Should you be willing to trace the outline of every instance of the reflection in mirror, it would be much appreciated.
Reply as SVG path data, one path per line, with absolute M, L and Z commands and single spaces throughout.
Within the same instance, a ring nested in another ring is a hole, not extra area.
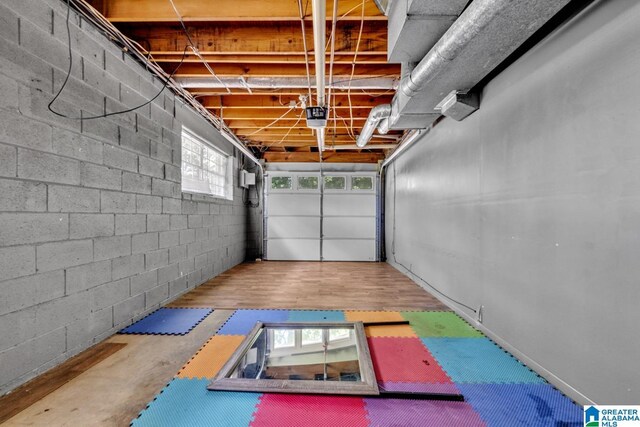
M 221 370 L 209 386 L 213 390 L 238 390 L 372 395 L 379 394 L 362 322 L 310 323 L 258 323 L 250 334 Z
M 275 327 L 260 329 L 254 342 L 235 367 L 227 378 L 305 380 L 322 381 L 360 381 L 360 371 L 357 346 L 352 329 L 344 328 L 296 328 Z

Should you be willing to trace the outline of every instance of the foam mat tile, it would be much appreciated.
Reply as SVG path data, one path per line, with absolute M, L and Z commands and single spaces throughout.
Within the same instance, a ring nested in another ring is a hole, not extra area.
M 195 380 L 175 378 L 165 388 L 131 424 L 135 427 L 158 427 L 169 426 L 174 427 L 215 426 L 244 427 L 249 426 L 261 393 L 247 393 L 211 391 L 207 390 L 208 380 Z
M 223 326 L 218 332 L 219 335 L 247 335 L 258 321 L 267 322 L 286 322 L 288 318 L 288 310 L 236 310 Z
M 320 310 L 290 310 L 289 312 L 288 321 L 293 322 L 341 322 L 345 321 L 345 317 L 343 311 L 329 310 L 324 311 Z
M 204 378 L 211 379 L 214 377 L 245 338 L 243 335 L 215 335 L 206 343 L 178 373 L 176 377 L 183 378 Z
M 121 330 L 119 333 L 124 334 L 173 335 L 184 335 L 188 333 L 211 313 L 213 309 L 183 308 L 161 308 L 128 327 Z
M 470 405 L 465 402 L 455 402 L 420 400 L 396 399 L 365 398 L 365 403 L 371 427 L 417 427 L 436 426 L 477 427 L 486 425 Z
M 421 383 L 399 382 L 379 382 L 378 385 L 380 390 L 392 392 L 403 392 L 426 393 L 455 394 L 461 394 L 461 393 L 457 386 L 453 383 Z
M 371 326 L 365 327 L 365 332 L 367 337 L 407 337 L 418 338 L 414 330 L 408 325 L 386 325 L 384 326 Z
M 490 426 L 502 426 L 506 427 L 517 426 L 537 427 L 556 426 L 583 426 L 583 409 L 550 385 L 544 384 L 463 384 L 459 386 L 466 400 L 480 415 L 483 420 Z
M 416 332 L 419 337 L 483 337 L 484 335 L 475 329 L 453 312 L 435 311 L 430 312 L 402 312 L 403 317 L 410 322 L 411 326 Z
M 359 397 L 340 396 L 282 394 L 264 394 L 261 398 L 256 412 L 251 427 L 324 427 L 329 426 L 352 427 L 365 427 L 369 424 L 366 416 L 363 399 Z
M 508 353 L 486 338 L 475 339 L 461 338 L 422 338 L 423 342 L 452 380 L 456 383 L 545 383 L 543 379 L 529 369 Z
M 368 341 L 377 381 L 389 382 L 451 383 L 451 381 L 419 339 L 412 338 L 370 337 Z
M 400 312 L 388 311 L 345 311 L 345 317 L 347 321 L 377 322 L 394 321 L 401 321 L 406 320 Z

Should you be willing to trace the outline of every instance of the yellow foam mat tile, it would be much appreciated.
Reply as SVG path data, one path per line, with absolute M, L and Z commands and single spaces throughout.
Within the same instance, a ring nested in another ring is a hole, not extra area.
M 177 378 L 184 378 L 193 379 L 206 378 L 211 379 L 214 377 L 245 338 L 245 335 L 215 335 L 207 342 L 177 374 Z
M 367 337 L 413 337 L 417 338 L 417 335 L 413 329 L 408 325 L 390 325 L 386 326 L 373 326 L 365 327 L 365 330 Z
M 405 321 L 404 317 L 402 316 L 400 312 L 392 311 L 345 311 L 345 317 L 346 321 L 355 322 L 353 321 L 373 322 L 400 321 Z

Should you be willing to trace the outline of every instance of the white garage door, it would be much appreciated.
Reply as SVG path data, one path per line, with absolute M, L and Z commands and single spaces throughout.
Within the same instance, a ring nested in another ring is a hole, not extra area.
M 268 175 L 267 188 L 266 228 L 267 232 L 266 260 L 377 261 L 377 201 L 376 174 L 371 172 L 338 173 L 282 172 L 273 172 Z

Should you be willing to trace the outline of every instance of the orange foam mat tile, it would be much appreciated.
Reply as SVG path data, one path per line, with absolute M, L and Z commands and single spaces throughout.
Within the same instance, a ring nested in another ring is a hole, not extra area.
M 202 378 L 206 378 L 210 379 L 214 377 L 246 337 L 243 335 L 215 335 L 207 342 L 177 374 L 178 378 L 198 379 Z
M 371 322 L 400 321 L 404 321 L 405 320 L 400 312 L 392 311 L 345 311 L 345 320 L 352 322 L 356 321 Z
M 417 335 L 413 329 L 408 325 L 390 325 L 386 326 L 373 326 L 365 327 L 366 337 L 408 337 L 417 338 Z

